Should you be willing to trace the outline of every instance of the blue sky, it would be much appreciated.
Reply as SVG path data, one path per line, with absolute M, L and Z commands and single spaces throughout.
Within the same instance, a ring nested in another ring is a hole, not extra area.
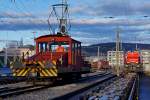
M 104 42 L 110 42 L 115 41 L 115 34 L 117 26 L 119 26 L 121 30 L 121 38 L 123 42 L 131 42 L 150 43 L 150 1 L 148 0 L 68 0 L 68 1 L 70 8 L 70 17 L 72 25 L 70 32 L 69 32 L 72 37 L 80 41 L 84 44 L 92 44 Z M 49 14 L 51 11 L 51 5 L 55 4 L 60 2 L 62 0 L 15 0 L 15 2 L 10 2 L 14 0 L 0 0 L 0 39 L 2 40 L 6 39 L 13 40 L 19 40 L 23 38 L 25 44 L 33 44 L 33 36 L 32 32 L 36 32 L 36 37 L 41 35 L 48 34 L 50 33 L 48 29 L 48 25 L 47 21 Z M 149 17 L 144 17 L 144 16 L 148 16 Z M 113 17 L 114 18 L 109 18 L 109 17 Z

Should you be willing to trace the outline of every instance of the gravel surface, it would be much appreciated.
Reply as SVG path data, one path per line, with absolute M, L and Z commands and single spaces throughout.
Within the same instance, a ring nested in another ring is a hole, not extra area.
M 125 96 L 126 90 L 129 86 L 129 84 L 134 80 L 132 79 L 136 76 L 135 75 L 134 73 L 131 73 L 125 76 L 126 77 L 121 77 L 116 79 L 112 79 L 111 81 L 101 84 L 98 86 L 94 88 L 90 91 L 86 92 L 86 93 L 79 96 L 78 95 L 78 99 L 77 97 L 72 98 L 72 100 L 78 100 L 80 97 L 80 100 L 120 100 L 122 96 L 123 98 L 124 94 Z

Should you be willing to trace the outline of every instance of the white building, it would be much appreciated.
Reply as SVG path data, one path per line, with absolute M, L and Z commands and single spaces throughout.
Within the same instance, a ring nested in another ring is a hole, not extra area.
M 23 55 L 24 52 L 24 57 L 27 58 L 27 51 L 29 55 L 29 57 L 34 55 L 35 54 L 35 50 L 31 50 L 30 48 L 25 47 L 21 47 L 19 48 L 8 48 L 7 51 L 7 55 L 9 56 L 13 56 L 13 57 L 17 56 L 18 57 L 22 57 Z M 6 50 L 5 51 L 6 53 Z
M 143 68 L 145 72 L 150 72 L 150 50 L 141 50 L 141 55 L 143 63 Z
M 105 62 L 107 58 L 106 54 L 103 54 L 99 56 L 92 56 L 83 58 L 87 61 L 92 62 L 96 62 L 100 60 L 105 60 Z
M 11 61 L 17 58 L 17 57 L 22 58 L 23 56 L 23 52 L 24 54 L 24 58 L 26 58 L 34 55 L 35 54 L 35 50 L 31 49 L 31 47 L 27 47 L 29 46 L 25 47 L 20 47 L 16 48 L 12 47 L 10 49 L 10 47 L 6 49 L 5 47 L 0 53 L 0 62 L 4 65 L 8 64 L 9 62 L 10 61 Z M 28 53 L 30 55 L 27 55 L 27 51 Z
M 116 51 L 108 51 L 107 54 L 107 61 L 108 61 L 110 66 L 112 66 L 112 67 L 117 65 L 116 55 Z M 119 65 L 120 66 L 124 66 L 124 51 L 119 51 L 119 63 L 118 61 Z

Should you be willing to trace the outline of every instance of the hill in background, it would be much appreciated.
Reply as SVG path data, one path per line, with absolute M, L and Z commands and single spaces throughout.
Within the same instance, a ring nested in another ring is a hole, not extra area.
M 100 49 L 100 52 L 105 54 L 108 52 L 106 51 L 115 50 L 115 43 L 99 43 L 101 44 L 96 44 L 88 46 L 83 46 L 82 48 L 82 52 L 87 56 L 96 56 L 97 55 L 98 47 L 99 45 Z M 136 47 L 136 43 L 122 43 L 122 47 L 121 45 L 123 51 L 134 51 Z M 149 49 L 150 51 L 150 44 L 138 44 L 140 43 L 137 44 L 138 50 Z

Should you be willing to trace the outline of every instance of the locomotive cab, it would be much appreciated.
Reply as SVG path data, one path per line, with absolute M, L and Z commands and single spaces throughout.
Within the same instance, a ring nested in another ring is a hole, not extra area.
M 63 61 L 66 61 L 68 65 L 76 65 L 80 66 L 80 65 L 77 60 L 79 60 L 81 57 L 81 42 L 77 41 L 73 39 L 69 36 L 65 35 L 67 36 L 50 35 L 46 35 L 48 36 L 42 36 L 36 39 L 35 38 L 36 44 L 36 55 L 40 55 L 41 56 L 42 54 L 42 57 L 37 57 L 34 59 L 39 60 L 51 61 L 53 60 L 57 61 L 61 59 L 61 60 L 64 59 Z M 63 47 L 64 50 L 62 51 L 57 49 L 60 45 L 62 50 Z

